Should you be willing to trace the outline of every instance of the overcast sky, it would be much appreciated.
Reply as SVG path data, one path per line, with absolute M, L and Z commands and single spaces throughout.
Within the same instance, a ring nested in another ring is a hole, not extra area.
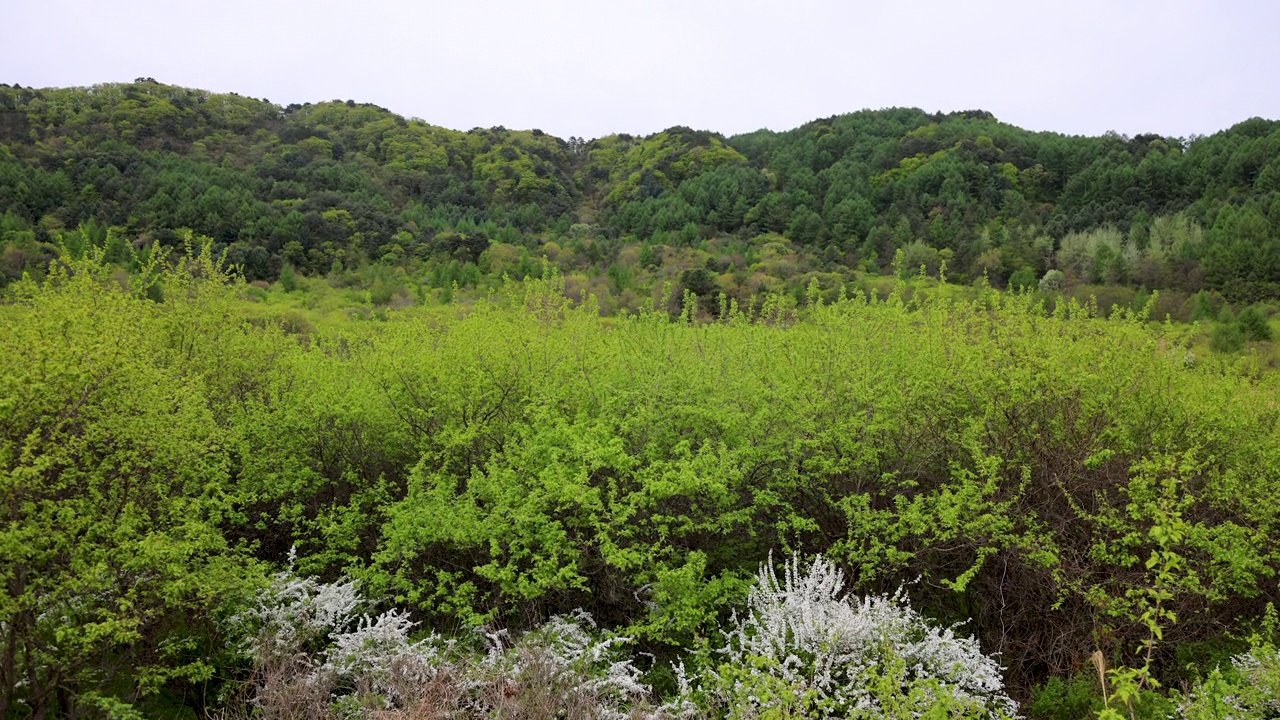
M 679 124 L 731 134 L 762 128 L 789 129 L 812 119 L 868 108 L 907 106 L 933 110 L 983 109 L 1024 128 L 1079 134 L 1155 132 L 1168 135 L 1210 134 L 1253 116 L 1280 119 L 1280 3 L 1269 0 L 1078 0 L 1046 2 L 1003 0 L 794 0 L 785 3 L 760 0 L 471 0 L 464 2 L 389 0 L 231 0 L 197 3 L 180 0 L 0 0 L 0 82 L 40 87 L 120 82 L 147 75 L 162 82 L 269 99 L 280 104 L 338 99 L 375 103 L 400 114 L 457 129 L 500 125 L 591 138 L 616 132 L 645 134 Z

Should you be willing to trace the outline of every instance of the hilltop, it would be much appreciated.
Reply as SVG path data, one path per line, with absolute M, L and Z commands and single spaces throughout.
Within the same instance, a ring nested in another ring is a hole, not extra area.
M 181 247 L 186 230 L 210 238 L 250 280 L 275 281 L 285 269 L 369 286 L 377 275 L 394 295 L 418 288 L 476 287 L 558 266 L 573 293 L 593 292 L 606 310 L 632 308 L 667 283 L 711 301 L 722 293 L 743 303 L 762 292 L 802 293 L 814 280 L 828 293 L 858 278 L 944 272 L 950 282 L 1030 287 L 1057 269 L 1063 285 L 1108 285 L 1120 301 L 1144 289 L 1166 289 L 1166 310 L 1186 315 L 1191 294 L 1206 290 L 1243 303 L 1280 297 L 1280 122 L 1253 118 L 1209 137 L 1177 138 L 1153 135 L 1085 137 L 1025 131 L 981 111 L 930 113 L 917 109 L 866 110 L 818 120 L 784 133 L 764 130 L 730 137 L 678 126 L 644 137 L 613 135 L 588 141 L 500 127 L 457 132 L 352 100 L 281 106 L 263 100 L 165 85 L 144 78 L 134 83 L 40 90 L 0 85 L 0 283 L 47 265 L 56 242 L 124 247 Z

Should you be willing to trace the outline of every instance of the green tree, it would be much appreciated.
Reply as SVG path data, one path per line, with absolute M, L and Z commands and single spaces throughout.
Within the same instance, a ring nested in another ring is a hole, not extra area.
M 1213 351 L 1225 353 L 1236 352 L 1243 348 L 1247 337 L 1229 307 L 1224 307 L 1218 317 L 1217 322 L 1211 333 L 1210 340 L 1210 346 Z
M 1200 291 L 1193 296 L 1192 303 L 1192 310 L 1189 318 L 1191 322 L 1195 322 L 1213 318 L 1215 314 L 1209 294 L 1204 291 Z
M 1270 341 L 1273 336 L 1267 317 L 1255 306 L 1250 306 L 1241 312 L 1235 320 L 1247 341 Z
M 286 263 L 281 270 L 279 278 L 282 288 L 285 292 L 290 293 L 295 292 L 299 287 L 299 281 L 298 276 L 292 265 Z
M 1014 290 L 1036 289 L 1037 285 L 1037 279 L 1035 269 L 1029 266 L 1025 266 L 1010 276 L 1008 282 L 1009 289 Z

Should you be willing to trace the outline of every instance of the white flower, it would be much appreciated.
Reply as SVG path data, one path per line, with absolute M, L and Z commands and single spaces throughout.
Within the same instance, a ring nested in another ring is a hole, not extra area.
M 934 692 L 927 683 L 937 682 L 937 690 L 966 705 L 984 709 L 990 717 L 1015 714 L 1017 705 L 1004 693 L 1000 666 L 983 654 L 975 640 L 956 636 L 953 629 L 933 626 L 911 609 L 901 592 L 891 597 L 871 596 L 858 600 L 841 596 L 845 577 L 833 563 L 818 555 L 805 570 L 795 557 L 786 563 L 780 580 L 769 563 L 761 566 L 756 584 L 749 593 L 745 617 L 734 617 L 722 652 L 739 677 L 735 684 L 739 691 L 764 674 L 783 680 L 814 705 L 845 714 L 876 714 L 878 705 L 871 683 L 887 673 L 900 672 L 901 691 Z M 713 669 L 712 679 L 720 679 Z

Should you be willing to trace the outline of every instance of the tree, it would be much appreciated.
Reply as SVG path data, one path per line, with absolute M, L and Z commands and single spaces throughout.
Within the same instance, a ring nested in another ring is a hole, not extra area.
M 1235 321 L 1247 341 L 1270 341 L 1273 336 L 1271 328 L 1265 315 L 1255 306 L 1250 306 L 1241 312 Z
M 480 232 L 470 234 L 451 231 L 447 231 L 437 234 L 431 242 L 431 246 L 435 252 L 454 258 L 462 262 L 476 262 L 480 256 L 489 246 L 490 240 L 484 233 Z
M 680 277 L 681 285 L 686 289 L 700 298 L 708 298 L 718 289 L 710 272 L 704 268 L 698 268 L 683 271 Z
M 1020 290 L 1035 289 L 1037 285 L 1036 274 L 1034 269 L 1028 266 L 1025 266 L 1018 271 L 1014 273 L 1009 277 L 1008 284 L 1010 290 Z
M 1213 318 L 1215 314 L 1214 307 L 1209 295 L 1206 291 L 1198 291 L 1192 298 L 1192 307 L 1189 319 L 1192 323 Z
M 1246 341 L 1245 334 L 1229 307 L 1224 307 L 1218 317 L 1218 321 L 1211 334 L 1210 341 L 1210 346 L 1213 351 L 1226 353 L 1236 352 L 1243 348 Z
M 1039 282 L 1039 290 L 1042 292 L 1059 292 L 1062 290 L 1064 275 L 1061 270 L 1051 269 L 1045 273 Z
M 786 236 L 803 245 L 810 245 L 816 242 L 825 228 L 821 216 L 810 210 L 806 206 L 800 205 L 793 213 L 787 228 Z
M 287 264 L 282 267 L 279 279 L 282 287 L 286 293 L 291 293 L 297 290 L 299 286 L 299 282 L 297 274 L 291 265 Z

